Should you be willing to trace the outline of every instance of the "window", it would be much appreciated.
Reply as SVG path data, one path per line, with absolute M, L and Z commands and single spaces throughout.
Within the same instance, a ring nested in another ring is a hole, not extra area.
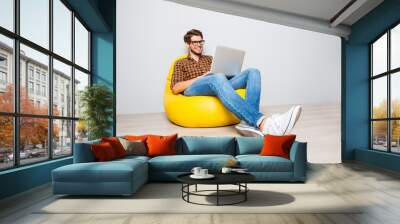
M 36 84 L 36 95 L 39 96 L 40 94 L 40 84 Z M 32 95 L 32 97 L 33 97 L 33 96 Z
M 33 68 L 32 66 L 29 66 L 29 72 L 28 70 L 29 78 L 29 79 L 33 80 L 34 79 L 34 75 Z
M 42 96 L 46 97 L 46 86 L 42 85 Z
M 67 95 L 71 95 L 72 93 L 70 89 L 65 89 L 64 84 L 68 83 L 72 84 L 72 70 L 71 66 L 65 64 L 55 59 L 53 61 L 54 68 L 53 71 L 53 79 L 54 77 L 53 88 L 54 93 L 53 107 L 57 109 L 52 110 L 54 115 L 58 114 L 64 117 L 72 117 L 72 109 L 69 105 L 63 113 L 59 108 L 57 108 L 54 104 L 58 104 L 59 103 L 58 98 L 60 93 L 60 99 L 63 104 L 64 102 L 64 96 Z M 67 102 L 70 106 L 72 103 L 73 102 Z M 68 100 L 72 100 L 72 98 Z
M 38 69 L 36 69 L 36 80 L 39 81 L 40 81 L 40 70 Z
M 74 110 L 81 110 L 73 105 L 78 105 L 79 96 L 75 95 L 90 84 L 90 33 L 86 26 L 75 14 L 66 1 L 58 0 L 0 0 L 0 26 L 5 29 L 0 29 L 0 170 L 9 169 L 25 165 L 72 155 L 74 142 L 78 139 L 87 139 L 86 125 L 79 120 L 80 113 Z M 15 88 L 15 77 L 18 81 L 18 88 Z M 14 21 L 20 22 L 14 25 Z M 15 58 L 20 59 L 16 63 Z
M 14 95 L 13 70 L 13 66 L 9 65 L 12 61 L 14 48 L 14 44 L 12 39 L 5 36 L 0 33 L 0 57 L 2 58 L 0 62 L 0 77 L 1 75 L 0 82 L 0 112 L 9 112 L 9 113 L 14 111 Z M 0 20 L 1 20 L 3 15 L 0 15 Z M 0 7 L 1 5 L 4 3 L 0 3 Z M 0 10 L 3 11 L 3 9 Z M 0 162 L 1 165 L 1 159 Z M 1 135 L 0 138 L 1 140 Z
M 72 25 L 71 21 L 72 17 L 72 12 L 59 0 L 53 0 L 53 18 L 54 28 L 53 32 L 54 40 L 53 38 L 54 44 L 54 52 L 71 61 L 71 55 L 72 41 L 71 43 L 72 35 Z
M 0 7 L 1 11 L 0 16 L 0 26 L 11 31 L 15 30 L 14 29 L 13 26 L 14 26 L 13 22 L 14 12 L 14 0 L 1 0 L 0 3 Z
M 28 90 L 29 94 L 33 94 L 34 92 L 34 85 L 32 81 L 29 81 L 28 84 Z
M 371 59 L 371 77 L 370 79 L 371 85 L 371 149 L 395 153 L 400 153 L 400 23 L 398 25 L 388 30 L 370 45 Z
M 6 68 L 7 66 L 7 57 L 4 55 L 0 55 L 0 67 Z
M 13 167 L 14 165 L 14 152 L 13 147 L 14 149 L 14 144 L 13 138 L 14 140 L 14 134 L 13 129 L 14 131 L 13 117 L 11 116 L 6 116 L 0 115 L 0 126 L 1 124 L 0 132 L 0 136 L 3 136 L 0 140 L 0 169 L 4 169 Z
M 77 18 L 75 18 L 75 41 L 76 39 L 75 46 L 75 63 L 86 69 L 89 69 L 89 33 L 87 30 Z
M 5 93 L 8 82 L 7 79 L 7 56 L 4 54 L 0 52 L 0 91 Z
M 0 72 L 0 84 L 5 85 L 6 85 L 7 81 L 7 74 L 5 72 L 1 71 Z
M 27 39 L 47 49 L 49 48 L 49 4 L 49 0 L 20 0 L 20 34 Z

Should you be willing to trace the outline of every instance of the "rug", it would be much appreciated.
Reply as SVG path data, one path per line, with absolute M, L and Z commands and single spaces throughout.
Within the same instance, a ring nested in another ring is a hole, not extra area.
M 208 206 L 191 204 L 182 200 L 181 195 L 181 185 L 177 183 L 150 183 L 145 185 L 134 195 L 129 197 L 105 196 L 100 197 L 94 196 L 59 196 L 49 203 L 40 208 L 36 213 L 73 214 L 95 214 L 99 213 L 103 214 L 148 213 L 360 213 L 360 209 L 358 205 L 347 202 L 335 194 L 316 184 L 278 183 L 256 183 L 248 185 L 249 189 L 247 201 L 236 205 L 216 206 Z M 212 204 L 216 202 L 213 196 L 202 197 L 198 196 L 191 196 L 191 201 L 202 203 Z M 215 189 L 214 185 L 201 185 L 197 190 L 208 190 Z M 240 199 L 233 197 L 224 197 L 222 203 L 228 203 Z M 235 186 L 227 187 L 224 186 L 225 191 L 231 189 Z

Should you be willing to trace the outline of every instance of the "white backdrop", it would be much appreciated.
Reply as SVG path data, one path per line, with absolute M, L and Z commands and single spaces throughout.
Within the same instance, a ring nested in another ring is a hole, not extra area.
M 213 55 L 216 45 L 223 45 L 244 50 L 246 54 L 243 68 L 253 67 L 261 70 L 262 82 L 261 107 L 265 113 L 282 112 L 293 104 L 303 104 L 302 117 L 294 130 L 299 140 L 308 142 L 308 158 L 310 162 L 329 163 L 341 162 L 340 134 L 341 48 L 341 41 L 339 37 L 299 29 L 187 6 L 163 0 L 149 0 L 143 1 L 117 0 L 117 65 L 116 69 L 117 103 L 117 133 L 167 133 L 177 132 L 181 135 L 196 133 L 202 135 L 213 135 L 213 130 L 188 130 L 172 126 L 162 116 L 149 114 L 163 112 L 163 95 L 167 73 L 173 60 L 186 52 L 183 36 L 188 30 L 195 28 L 202 31 L 206 40 L 205 54 Z M 232 132 L 234 128 L 225 130 Z
M 341 46 L 339 37 L 269 23 L 182 5 L 176 3 L 159 0 L 136 1 L 124 0 L 117 0 L 117 114 L 127 114 L 157 112 L 163 112 L 162 96 L 165 82 L 169 67 L 174 58 L 186 52 L 182 36 L 189 30 L 195 28 L 202 31 L 206 41 L 205 53 L 212 55 L 216 45 L 224 45 L 245 50 L 246 54 L 243 68 L 252 67 L 258 68 L 262 74 L 262 88 L 261 105 L 274 105 L 300 103 L 309 103 L 340 102 Z

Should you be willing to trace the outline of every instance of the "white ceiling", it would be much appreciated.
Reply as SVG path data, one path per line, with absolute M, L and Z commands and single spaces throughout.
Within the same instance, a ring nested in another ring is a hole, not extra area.
M 298 28 L 335 35 L 347 38 L 350 34 L 351 30 L 351 26 L 363 16 L 380 4 L 384 0 L 167 0 L 174 2 L 200 8 L 241 16 Z M 351 6 L 341 13 L 339 17 L 334 16 L 349 4 Z M 331 19 L 338 18 L 335 20 Z
M 294 14 L 319 19 L 325 20 L 329 21 L 332 17 L 350 2 L 352 0 L 226 0 L 226 1 L 244 4 L 267 9 L 271 9 Z

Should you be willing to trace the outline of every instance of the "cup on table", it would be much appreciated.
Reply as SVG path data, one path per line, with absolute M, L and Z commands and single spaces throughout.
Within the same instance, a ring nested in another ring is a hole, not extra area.
M 231 168 L 227 167 L 222 167 L 222 168 L 221 172 L 224 173 L 229 173 L 233 170 Z
M 207 176 L 208 174 L 208 169 L 201 169 L 200 172 L 200 176 Z
M 198 176 L 202 174 L 200 173 L 202 169 L 202 167 L 196 167 L 192 168 L 191 172 L 195 175 Z

